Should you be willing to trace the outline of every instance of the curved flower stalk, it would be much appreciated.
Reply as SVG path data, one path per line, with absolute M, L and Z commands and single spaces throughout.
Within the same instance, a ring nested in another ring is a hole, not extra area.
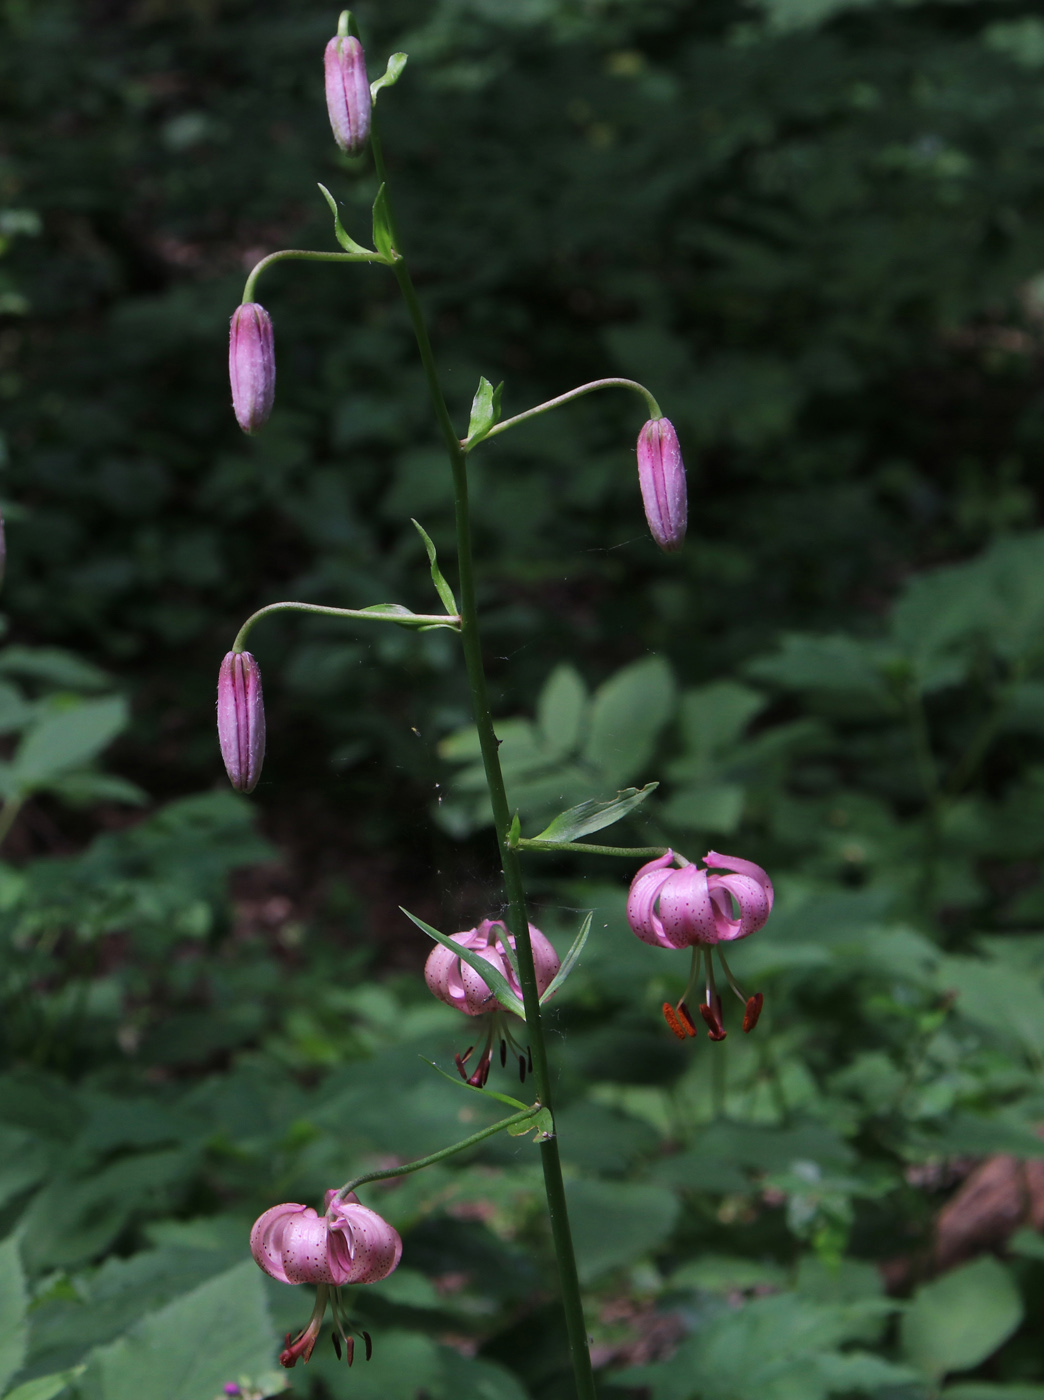
M 692 971 L 685 992 L 677 1004 L 664 1003 L 663 1014 L 670 1028 L 680 1038 L 696 1034 L 696 1026 L 686 1003 L 704 963 L 706 972 L 706 999 L 698 1008 L 711 1040 L 725 1039 L 721 1001 L 716 989 L 713 962 L 716 952 L 730 987 L 744 1004 L 743 1031 L 753 1031 L 762 1010 L 763 994 L 745 997 L 729 968 L 720 945 L 743 939 L 763 927 L 773 907 L 774 891 L 769 875 L 756 863 L 710 850 L 704 858 L 705 870 L 690 862 L 676 869 L 673 850 L 642 866 L 631 883 L 626 914 L 632 931 L 645 942 L 661 948 L 692 948 Z
M 334 1321 L 333 1344 L 340 1359 L 343 1345 L 350 1366 L 354 1358 L 354 1330 L 347 1320 L 339 1290 L 345 1284 L 374 1283 L 388 1276 L 399 1264 L 403 1245 L 397 1231 L 375 1212 L 362 1205 L 354 1193 L 342 1198 L 334 1188 L 326 1191 L 326 1214 L 320 1217 L 314 1209 L 297 1203 L 284 1203 L 270 1208 L 259 1217 L 251 1230 L 250 1245 L 255 1262 L 271 1277 L 288 1284 L 309 1283 L 317 1286 L 316 1301 L 307 1326 L 293 1339 L 288 1333 L 280 1361 L 286 1369 L 310 1358 L 330 1302 Z M 367 1360 L 373 1348 L 369 1334 L 361 1330 Z
M 431 992 L 442 1001 L 469 1016 L 483 1018 L 484 1039 L 480 1036 L 463 1054 L 455 1055 L 455 1062 L 462 1078 L 474 1086 L 482 1087 L 488 1079 L 494 1043 L 499 1041 L 500 1065 L 505 1066 L 509 1047 L 518 1058 L 521 1082 L 533 1070 L 529 1047 L 523 1050 L 509 1029 L 505 1013 L 492 989 L 473 966 L 441 943 L 430 953 L 425 966 L 425 979 Z M 524 1016 L 522 990 L 518 975 L 514 936 L 509 933 L 503 921 L 486 919 L 475 928 L 449 936 L 450 940 L 478 956 L 503 978 L 517 1002 L 517 1013 Z M 539 992 L 542 1000 L 560 970 L 560 960 L 546 936 L 531 923 L 529 931 Z M 481 1038 L 482 1046 L 475 1070 L 469 1077 L 466 1065 Z

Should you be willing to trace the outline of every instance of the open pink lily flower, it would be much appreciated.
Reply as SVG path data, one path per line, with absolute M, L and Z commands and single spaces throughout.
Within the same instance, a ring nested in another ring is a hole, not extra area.
M 705 870 L 690 862 L 676 868 L 674 852 L 670 850 L 641 868 L 632 882 L 627 903 L 628 924 L 637 936 L 653 946 L 676 949 L 692 948 L 692 972 L 686 992 L 676 1006 L 664 1003 L 664 1017 L 679 1039 L 697 1032 L 685 1001 L 696 980 L 702 960 L 706 968 L 706 1001 L 698 1007 L 712 1040 L 725 1039 L 720 1000 L 715 987 L 713 957 L 717 954 L 729 985 L 745 1004 L 743 1030 L 748 1032 L 755 1027 L 764 1001 L 761 993 L 745 997 L 727 965 L 721 945 L 743 939 L 763 927 L 771 912 L 775 894 L 768 874 L 756 863 L 710 850 L 704 858 Z
M 309 1283 L 317 1286 L 315 1307 L 307 1326 L 293 1340 L 288 1333 L 280 1361 L 287 1369 L 310 1358 L 325 1315 L 327 1301 L 331 1302 L 335 1327 L 333 1342 L 339 1358 L 343 1340 L 350 1366 L 354 1355 L 354 1341 L 342 1307 L 339 1290 L 345 1284 L 374 1283 L 388 1276 L 401 1261 L 402 1243 L 398 1232 L 374 1211 L 362 1205 L 353 1193 L 342 1199 L 333 1188 L 326 1193 L 326 1213 L 321 1217 L 314 1209 L 297 1203 L 284 1203 L 270 1208 L 259 1217 L 251 1230 L 250 1245 L 255 1262 L 271 1277 L 288 1284 Z M 362 1332 L 368 1360 L 373 1347 L 368 1333 Z
M 481 1087 L 488 1078 L 494 1041 L 499 1039 L 501 1064 L 505 1066 L 508 1047 L 518 1056 L 521 1081 L 532 1067 L 529 1051 L 521 1048 L 509 1029 L 507 1016 L 479 972 L 441 943 L 430 953 L 425 966 L 425 979 L 431 992 L 442 1001 L 469 1016 L 486 1018 L 486 1034 L 475 1072 L 469 1076 L 465 1066 L 475 1048 L 474 1044 L 455 1058 L 458 1070 L 468 1083 Z M 519 1012 L 523 1007 L 522 989 L 507 949 L 515 951 L 515 939 L 503 921 L 486 919 L 473 929 L 451 935 L 451 940 L 476 953 L 502 975 L 517 998 Z M 538 988 L 542 998 L 559 970 L 560 961 L 552 945 L 539 929 L 530 923 L 529 931 Z

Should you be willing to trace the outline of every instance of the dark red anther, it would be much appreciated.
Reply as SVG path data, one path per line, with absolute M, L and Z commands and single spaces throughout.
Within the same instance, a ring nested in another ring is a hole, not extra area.
M 362 1333 L 365 1346 L 365 1358 L 368 1362 L 372 1356 L 372 1341 L 369 1333 L 365 1329 Z
M 505 1039 L 501 1039 L 500 1044 L 500 1060 L 502 1068 L 506 1066 L 507 1047 Z
M 726 1038 L 726 1032 L 723 1027 L 720 1018 L 707 1003 L 702 1003 L 699 1007 L 700 1015 L 708 1027 L 708 1037 L 714 1041 L 720 1041 Z
M 474 1087 L 483 1087 L 487 1081 L 489 1076 L 491 1055 L 488 1046 L 481 1058 L 475 1071 L 466 1082 Z
M 341 1341 L 336 1331 L 331 1332 L 331 1338 L 334 1350 L 339 1361 L 342 1359 L 342 1352 Z
M 686 1037 L 686 1032 L 673 1007 L 669 1002 L 664 1002 L 662 1009 L 663 1015 L 666 1022 L 676 1037 L 683 1041 Z
M 697 1033 L 697 1028 L 692 1016 L 685 1002 L 682 1001 L 678 1003 L 677 1011 L 680 1019 L 683 1023 L 689 1035 L 695 1037 Z
M 354 1338 L 350 1337 L 345 1337 L 345 1348 L 348 1368 L 352 1366 L 354 1358 L 354 1346 L 355 1348 Z
M 760 992 L 747 999 L 742 1028 L 744 1032 L 748 1033 L 754 1029 L 762 1012 L 764 997 Z
M 526 1060 L 524 1056 L 520 1054 L 519 1057 L 519 1066 L 520 1082 L 524 1084 L 526 1075 Z

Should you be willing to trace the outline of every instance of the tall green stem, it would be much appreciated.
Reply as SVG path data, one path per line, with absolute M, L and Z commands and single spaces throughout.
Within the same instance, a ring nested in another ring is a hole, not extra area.
M 395 250 L 400 256 L 392 267 L 411 321 L 436 418 L 444 440 L 453 475 L 462 645 L 473 710 L 490 797 L 509 907 L 508 923 L 515 939 L 535 1083 L 540 1103 L 553 1113 L 553 1100 L 519 854 L 507 845 L 510 814 L 491 713 L 482 656 L 475 588 L 465 453 L 453 425 L 443 393 L 423 313 L 411 279 L 389 200 L 389 219 Z M 556 1135 L 551 1136 L 540 1144 L 544 1182 L 578 1400 L 594 1400 L 595 1388 Z M 378 180 L 389 189 L 376 122 L 371 137 Z

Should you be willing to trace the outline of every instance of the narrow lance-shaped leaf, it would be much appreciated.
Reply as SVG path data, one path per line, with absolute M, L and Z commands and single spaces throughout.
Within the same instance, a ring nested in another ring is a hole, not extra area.
M 576 965 L 586 943 L 592 924 L 593 912 L 588 912 L 583 921 L 577 936 L 561 964 L 558 972 L 541 997 L 541 1002 L 550 998 L 564 983 Z
M 439 932 L 400 906 L 403 913 L 421 930 L 462 959 L 481 977 L 500 1004 L 524 1021 L 525 1015 L 518 997 L 502 973 L 479 955 Z
M 393 246 L 389 212 L 385 185 L 381 184 L 373 206 L 373 238 L 374 246 L 389 263 L 395 261 L 396 257 Z
M 370 84 L 371 100 L 375 105 L 379 91 L 395 84 L 401 75 L 408 60 L 408 55 L 403 52 L 396 52 L 389 57 L 385 73 Z
M 436 550 L 434 544 L 428 534 L 415 518 L 411 520 L 424 543 L 429 560 L 432 580 L 439 597 L 447 611 L 455 615 L 459 612 L 453 591 L 447 583 L 438 563 Z
M 590 799 L 556 816 L 540 835 L 533 839 L 558 843 L 566 843 L 614 824 L 632 811 L 647 799 L 658 786 L 658 782 L 651 782 L 640 790 L 633 787 L 620 791 L 615 798 L 607 800 Z
M 432 1061 L 423 1056 L 420 1057 L 440 1075 L 456 1086 L 475 1092 L 508 1105 L 516 1111 L 520 1111 L 531 1106 L 511 1096 L 474 1085 L 456 1075 L 449 1074 Z M 528 1130 L 528 1123 L 524 1130 Z
M 346 252 L 371 260 L 375 257 L 373 250 L 366 249 L 351 238 L 344 229 L 340 219 L 339 212 L 335 199 L 327 188 L 320 183 L 318 187 L 323 195 L 333 215 L 335 235 L 337 241 Z

